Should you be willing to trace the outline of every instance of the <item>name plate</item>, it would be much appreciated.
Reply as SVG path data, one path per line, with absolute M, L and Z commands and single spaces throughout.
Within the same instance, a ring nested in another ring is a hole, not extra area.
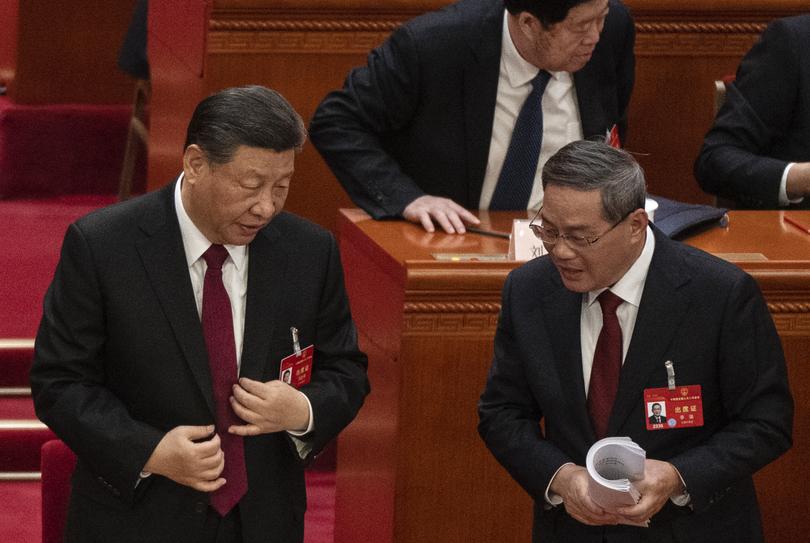
M 510 236 L 509 259 L 519 261 L 527 261 L 543 255 L 547 253 L 543 244 L 532 232 L 529 227 L 530 220 L 525 220 L 517 219 L 513 221 L 512 231 Z

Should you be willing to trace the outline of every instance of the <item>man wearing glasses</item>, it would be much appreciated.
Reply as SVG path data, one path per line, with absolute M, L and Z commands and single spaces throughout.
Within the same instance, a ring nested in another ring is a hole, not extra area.
M 567 144 L 543 167 L 544 202 L 531 227 L 550 253 L 513 271 L 505 283 L 491 371 L 479 404 L 479 432 L 494 456 L 535 500 L 534 540 L 587 542 L 680 541 L 762 541 L 762 528 L 751 475 L 791 447 L 793 408 L 780 341 L 755 280 L 738 268 L 698 250 L 668 239 L 649 222 L 645 209 L 645 174 L 629 153 L 592 140 Z M 589 498 L 585 456 L 595 441 L 608 436 L 628 436 L 646 450 L 645 475 L 635 484 L 642 496 L 636 505 L 605 510 Z M 646 397 L 667 393 L 670 378 L 689 405 L 671 424 L 648 426 Z

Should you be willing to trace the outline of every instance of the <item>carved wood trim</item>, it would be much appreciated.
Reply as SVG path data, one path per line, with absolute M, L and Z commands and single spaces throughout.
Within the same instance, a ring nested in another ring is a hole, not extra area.
M 766 23 L 741 22 L 729 23 L 699 22 L 636 22 L 635 26 L 637 34 L 653 34 L 690 33 L 713 34 L 761 34 L 766 28 Z
M 501 304 L 497 302 L 409 302 L 404 304 L 404 313 L 492 313 L 496 314 L 500 312 Z
M 208 36 L 208 53 L 213 54 L 298 53 L 322 53 L 365 54 L 385 40 L 389 32 L 340 32 L 274 31 L 256 30 L 235 32 L 229 31 L 210 32 Z
M 496 326 L 501 304 L 494 302 L 408 302 L 404 306 L 403 330 L 408 333 L 489 333 L 494 331 Z M 810 336 L 810 302 L 771 302 L 766 305 L 773 316 L 775 326 L 781 336 Z
M 362 20 L 259 20 L 245 19 L 241 20 L 211 19 L 209 23 L 209 31 L 289 31 L 322 32 L 384 32 L 389 33 L 401 25 L 404 20 L 376 20 L 372 21 Z
M 810 313 L 810 302 L 768 302 L 767 306 L 771 314 L 792 313 Z
M 485 334 L 493 334 L 496 328 L 498 317 L 497 313 L 488 314 L 484 313 L 472 314 L 467 313 L 433 314 L 412 314 L 404 317 L 404 333 L 419 333 L 448 334 L 455 333 L 466 334 L 471 333 L 476 335 Z

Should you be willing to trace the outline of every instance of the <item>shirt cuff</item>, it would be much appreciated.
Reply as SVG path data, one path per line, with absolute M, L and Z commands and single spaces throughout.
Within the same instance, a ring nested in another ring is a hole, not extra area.
M 545 492 L 545 499 L 548 504 L 552 506 L 557 506 L 562 505 L 563 501 L 562 497 L 557 494 L 550 491 L 550 488 L 554 480 L 561 469 L 566 466 L 575 464 L 573 462 L 569 462 L 565 463 L 559 467 L 551 478 Z
M 306 429 L 302 431 L 296 431 L 288 430 L 287 433 L 294 437 L 302 437 L 309 433 L 313 431 L 314 427 L 314 420 L 313 411 L 311 403 L 309 399 L 305 394 L 301 393 L 304 397 L 306 399 L 309 413 L 309 421 L 308 425 Z
M 800 197 L 795 199 L 789 199 L 786 192 L 786 185 L 789 172 L 796 163 L 789 163 L 783 172 L 780 184 L 778 199 L 780 206 L 785 207 L 791 204 L 796 204 L 802 202 L 804 199 L 804 197 Z
M 682 507 L 690 504 L 691 498 L 687 490 L 686 484 L 682 476 L 677 468 L 673 464 L 673 468 L 676 472 L 682 484 L 684 489 L 682 494 L 675 496 L 671 496 L 670 500 L 674 505 Z

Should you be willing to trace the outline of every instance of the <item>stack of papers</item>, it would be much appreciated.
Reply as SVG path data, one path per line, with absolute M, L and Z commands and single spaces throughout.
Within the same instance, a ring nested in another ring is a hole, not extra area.
M 646 454 L 645 450 L 635 443 L 628 437 L 609 437 L 598 441 L 589 449 L 586 459 L 586 468 L 590 477 L 589 484 L 589 495 L 595 503 L 608 510 L 614 510 L 619 507 L 630 506 L 637 504 L 640 498 L 640 494 L 632 482 L 643 479 Z

